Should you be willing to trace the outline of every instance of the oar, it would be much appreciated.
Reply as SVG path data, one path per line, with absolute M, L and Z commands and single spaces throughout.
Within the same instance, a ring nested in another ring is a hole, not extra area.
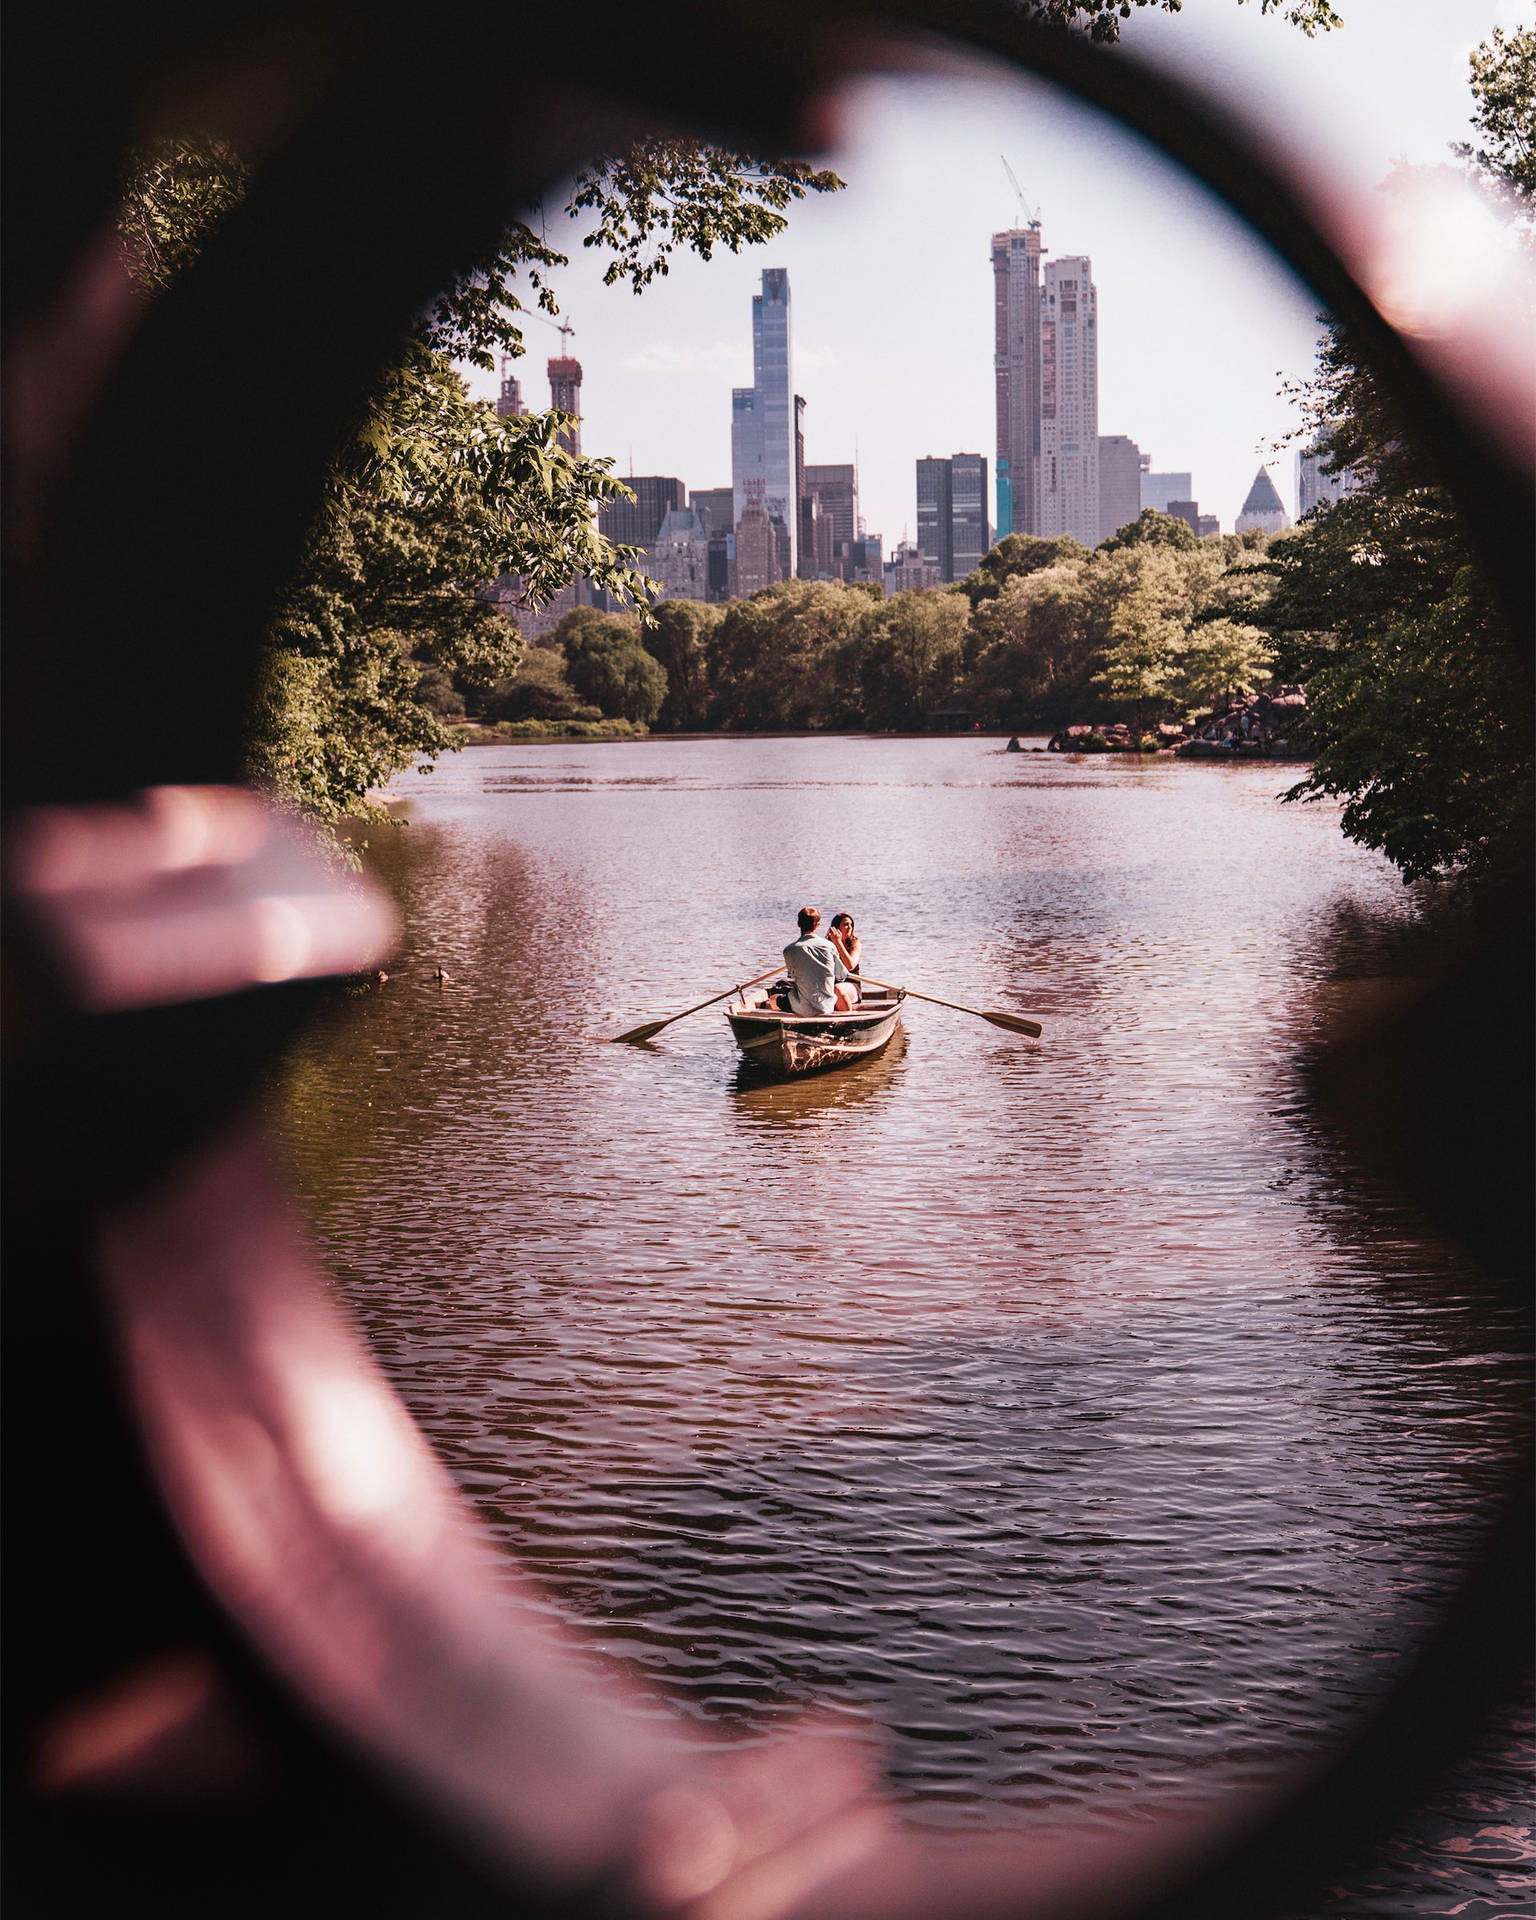
M 1040 1023 L 1028 1018 L 1001 1011 L 986 1011 L 924 994 L 907 987 L 905 992 L 911 997 L 978 1017 L 1000 1028 L 1039 1038 L 1043 1030 Z M 884 988 L 889 991 L 902 991 L 864 975 L 870 985 Z
M 650 1039 L 671 1024 L 716 1003 L 749 986 L 759 984 L 783 971 L 782 965 L 772 969 L 739 987 L 733 986 L 703 1002 L 680 1013 L 661 1020 L 645 1024 L 613 1038 L 614 1043 L 641 1043 Z

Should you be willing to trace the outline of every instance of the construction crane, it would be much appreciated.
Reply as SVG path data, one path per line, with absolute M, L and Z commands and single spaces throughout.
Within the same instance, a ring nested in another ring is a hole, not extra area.
M 1030 206 L 1026 200 L 1019 183 L 1005 156 L 999 155 L 1009 182 L 1018 201 L 1022 212 L 1029 227 L 1038 229 L 1041 224 L 1038 211 Z
M 559 332 L 562 338 L 561 352 L 564 356 L 567 351 L 569 337 L 574 333 L 574 329 L 570 322 L 563 318 L 557 321 L 542 313 L 537 313 L 536 317 Z

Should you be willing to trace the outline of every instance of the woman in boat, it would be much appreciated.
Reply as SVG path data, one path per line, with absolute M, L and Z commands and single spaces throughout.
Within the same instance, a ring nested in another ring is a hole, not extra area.
M 828 937 L 836 949 L 853 983 L 855 998 L 858 994 L 862 944 L 856 932 L 853 917 L 846 912 L 838 912 L 829 923 Z

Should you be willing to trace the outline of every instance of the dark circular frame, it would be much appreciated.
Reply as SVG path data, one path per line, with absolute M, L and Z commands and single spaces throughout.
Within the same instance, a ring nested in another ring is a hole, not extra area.
M 1231 112 L 1120 55 L 980 0 L 780 9 L 770 19 L 687 3 L 672 10 L 669 36 L 614 3 L 569 22 L 469 2 L 448 33 L 416 7 L 26 8 L 10 27 L 7 811 L 103 807 L 148 786 L 231 782 L 269 607 L 296 562 L 329 459 L 410 316 L 515 208 L 583 159 L 661 123 L 764 151 L 814 145 L 824 103 L 856 72 L 961 52 L 1039 75 L 1144 136 L 1228 204 L 1353 332 L 1450 488 L 1515 636 L 1532 632 L 1532 474 L 1370 300 L 1281 168 Z M 24 1912 L 90 1914 L 155 1898 L 161 1913 L 221 1912 L 690 1913 L 689 1896 L 636 1872 L 654 1806 L 680 1792 L 712 1806 L 708 1757 L 681 1785 L 629 1751 L 596 1703 L 537 1673 L 516 1634 L 403 1577 L 399 1564 L 316 1507 L 280 1514 L 284 1596 L 255 1599 L 182 1432 L 241 1416 L 270 1433 L 282 1476 L 284 1384 L 257 1355 L 291 1351 L 385 1404 L 364 1357 L 323 1314 L 252 1104 L 321 987 L 296 983 L 111 1014 L 74 1005 L 16 883 L 8 941 L 7 1427 L 10 1878 Z M 1123 1854 L 976 1851 L 966 1864 L 858 1839 L 863 1798 L 812 1768 L 778 1904 L 740 1875 L 698 1913 L 1256 1916 L 1293 1910 L 1369 1838 L 1414 1805 L 1521 1680 L 1531 1599 L 1528 1475 L 1517 1473 L 1460 1590 L 1380 1714 L 1272 1798 Z M 1478 939 L 1398 1024 L 1347 1053 L 1348 1124 L 1369 1132 L 1389 1102 L 1409 1112 L 1408 1177 L 1443 1227 L 1519 1287 L 1529 1263 L 1528 1175 L 1504 1118 L 1530 1067 L 1508 1036 L 1529 1024 L 1530 889 L 1518 878 L 1484 900 Z M 194 269 L 131 330 L 114 336 L 92 294 L 123 155 L 146 120 L 203 111 L 260 130 L 253 189 Z M 125 1674 L 183 1674 L 188 1711 L 126 1772 L 60 1792 L 36 1754 Z M 371 1676 L 352 1671 L 310 1616 L 324 1593 L 390 1650 Z M 461 52 L 517 32 L 517 70 Z M 391 1719 L 377 1699 L 388 1683 L 410 1696 L 411 1715 Z M 421 1462 L 423 1511 L 447 1497 Z M 53 716 L 70 713 L 69 752 L 58 751 Z

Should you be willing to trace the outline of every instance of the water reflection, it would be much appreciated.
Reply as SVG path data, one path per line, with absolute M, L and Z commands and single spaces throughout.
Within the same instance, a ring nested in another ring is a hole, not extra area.
M 907 1051 L 908 1035 L 903 1027 L 880 1055 L 835 1070 L 791 1080 L 773 1078 L 747 1061 L 739 1062 L 732 1084 L 732 1117 L 743 1134 L 781 1129 L 803 1130 L 845 1113 L 855 1113 L 866 1104 L 888 1098 L 899 1081 L 901 1065 Z
M 1124 1813 L 1265 1775 L 1278 1755 L 1359 1710 L 1447 1581 L 1520 1419 L 1526 1364 L 1498 1302 L 1395 1196 L 1343 1181 L 1296 1064 L 1333 991 L 1383 974 L 1381 929 L 1409 926 L 1413 904 L 1385 864 L 1342 841 L 1328 809 L 1279 808 L 1274 768 L 1029 769 L 966 740 L 729 740 L 473 751 L 407 788 L 418 824 L 375 847 L 409 925 L 395 979 L 339 1015 L 296 1062 L 286 1111 L 330 1265 L 397 1383 L 498 1537 L 543 1575 L 558 1606 L 695 1716 L 744 1728 L 808 1699 L 866 1708 L 891 1730 L 893 1775 L 918 1817 L 950 1825 Z M 597 1042 L 769 966 L 806 897 L 856 914 L 872 975 L 1046 1020 L 1038 1046 L 956 1014 L 908 1004 L 905 1041 L 880 1059 L 804 1082 L 748 1086 L 718 1008 L 670 1027 L 647 1049 Z

